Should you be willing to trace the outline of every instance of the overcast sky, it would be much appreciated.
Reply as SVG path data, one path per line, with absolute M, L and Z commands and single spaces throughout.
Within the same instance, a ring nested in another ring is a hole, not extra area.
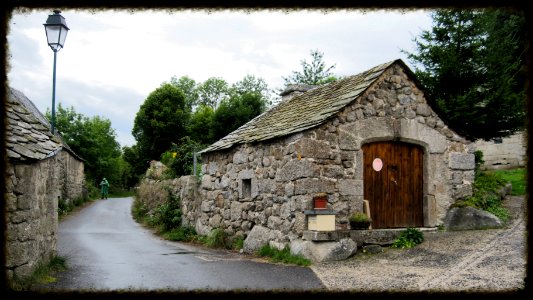
M 164 82 L 169 82 L 172 76 L 189 76 L 199 83 L 211 77 L 220 77 L 232 84 L 242 79 L 248 74 L 263 78 L 271 89 L 280 89 L 284 78 L 301 69 L 300 61 L 304 59 L 310 62 L 310 51 L 316 49 L 323 53 L 326 65 L 336 65 L 332 72 L 340 76 L 353 75 L 377 65 L 400 58 L 413 69 L 402 50 L 415 51 L 413 39 L 431 28 L 430 10 L 377 10 L 373 11 L 353 10 L 292 10 L 285 12 L 278 10 L 254 10 L 247 12 L 243 10 L 176 10 L 172 11 L 138 10 L 131 12 L 120 10 L 73 10 L 63 9 L 61 13 L 70 29 L 63 49 L 57 53 L 56 110 L 58 101 L 65 107 L 73 106 L 77 112 L 89 117 L 98 115 L 111 120 L 121 146 L 130 146 L 136 143 L 131 133 L 135 116 L 147 96 Z M 52 88 L 53 52 L 47 44 L 44 25 L 51 10 L 34 10 L 24 12 L 14 11 L 12 19 L 8 21 L 8 82 L 11 87 L 22 91 L 43 113 L 52 106 Z

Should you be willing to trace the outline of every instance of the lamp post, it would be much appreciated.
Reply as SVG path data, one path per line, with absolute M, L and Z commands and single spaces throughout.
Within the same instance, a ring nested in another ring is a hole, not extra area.
M 69 29 L 66 24 L 64 17 L 60 15 L 60 10 L 53 10 L 54 14 L 48 16 L 46 23 L 42 25 L 44 25 L 47 37 L 47 41 L 54 53 L 53 78 L 52 105 L 52 114 L 51 131 L 54 135 L 55 123 L 55 97 L 56 75 L 56 62 L 57 52 L 64 47 L 65 40 Z

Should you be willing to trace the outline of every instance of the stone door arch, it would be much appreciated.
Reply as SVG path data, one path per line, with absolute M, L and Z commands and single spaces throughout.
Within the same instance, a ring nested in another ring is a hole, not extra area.
M 423 150 L 421 146 L 404 142 L 392 141 L 380 141 L 362 145 L 363 155 L 363 161 L 364 199 L 368 200 L 373 221 L 372 228 L 395 228 L 420 227 L 424 226 L 423 201 Z

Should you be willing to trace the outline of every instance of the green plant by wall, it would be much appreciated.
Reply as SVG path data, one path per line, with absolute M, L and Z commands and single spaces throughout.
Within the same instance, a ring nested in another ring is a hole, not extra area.
M 195 227 L 189 226 L 180 226 L 182 227 L 175 228 L 167 232 L 164 232 L 162 235 L 165 239 L 173 241 L 179 241 L 188 242 L 196 240 L 197 234 L 194 228 Z
M 25 291 L 29 290 L 32 286 L 37 285 L 52 283 L 56 281 L 55 274 L 66 269 L 66 259 L 60 256 L 54 256 L 48 263 L 44 264 L 40 263 L 34 271 L 33 271 L 31 275 L 23 278 L 15 277 L 13 279 L 9 284 L 9 289 L 16 291 Z
M 454 206 L 460 207 L 469 206 L 487 211 L 497 216 L 500 220 L 504 222 L 508 220 L 509 216 L 508 210 L 502 207 L 501 199 L 498 191 L 508 182 L 497 173 L 491 172 L 481 172 L 476 178 L 473 188 L 474 188 L 473 195 L 461 201 L 458 201 Z
M 204 148 L 204 146 L 195 141 L 191 140 L 188 136 L 181 138 L 178 143 L 171 143 L 171 148 L 162 154 L 161 158 L 161 162 L 169 168 L 165 172 L 166 178 L 173 178 L 185 175 L 192 175 L 194 170 L 194 153 Z M 201 157 L 199 154 L 197 157 L 197 168 L 196 172 L 198 173 L 199 166 L 202 166 L 200 161 Z
M 214 248 L 227 248 L 228 245 L 227 240 L 228 239 L 227 235 L 224 231 L 224 230 L 220 228 L 216 228 L 209 233 L 207 237 L 204 241 L 204 245 Z
M 311 261 L 301 255 L 295 255 L 291 254 L 290 249 L 287 245 L 282 251 L 267 244 L 262 247 L 257 251 L 257 255 L 265 257 L 269 257 L 272 262 L 278 262 L 303 266 L 307 266 L 311 265 Z
M 526 180 L 527 170 L 524 168 L 515 168 L 517 169 L 503 170 L 495 170 L 486 173 L 492 173 L 496 174 L 506 181 L 511 183 L 512 189 L 511 195 L 526 195 Z
M 173 192 L 168 188 L 168 197 L 166 202 L 156 208 L 154 212 L 154 216 L 153 223 L 156 225 L 161 225 L 164 231 L 168 231 L 172 229 L 180 227 L 182 218 L 181 209 L 181 202 L 180 198 L 173 194 Z
M 481 167 L 485 162 L 483 159 L 483 153 L 481 150 L 477 150 L 474 152 L 475 158 L 475 170 L 474 168 L 476 178 L 480 175 L 481 171 Z
M 419 229 L 415 228 L 407 228 L 400 233 L 399 237 L 395 240 L 391 246 L 391 247 L 396 248 L 411 248 L 423 242 L 424 238 L 423 234 Z
M 132 206 L 132 215 L 134 219 L 138 222 L 139 222 L 143 223 L 147 217 L 148 213 L 148 209 L 145 204 L 137 199 L 135 199 Z

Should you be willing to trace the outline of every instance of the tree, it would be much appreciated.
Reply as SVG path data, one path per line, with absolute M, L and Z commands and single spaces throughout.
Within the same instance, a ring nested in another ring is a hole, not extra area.
M 214 142 L 213 136 L 211 135 L 212 119 L 214 114 L 214 110 L 211 107 L 201 104 L 191 116 L 187 131 L 189 136 L 192 140 L 197 142 L 202 145 L 208 145 Z
M 211 135 L 215 141 L 227 135 L 263 112 L 266 107 L 266 103 L 261 94 L 255 93 L 245 93 L 243 94 L 236 94 L 227 100 L 222 101 L 219 108 L 214 113 L 211 126 Z
M 509 11 L 495 10 L 479 10 L 443 9 L 432 14 L 434 24 L 431 31 L 423 31 L 420 37 L 413 39 L 417 47 L 417 53 L 407 53 L 409 59 L 416 65 L 415 72 L 431 98 L 437 105 L 437 109 L 452 127 L 470 139 L 488 139 L 510 135 L 523 127 L 525 114 L 524 56 L 525 52 L 525 21 L 523 14 Z
M 178 79 L 174 76 L 173 76 L 170 83 L 175 86 L 181 89 L 185 96 L 186 102 L 190 109 L 198 105 L 198 101 L 199 97 L 195 80 L 187 76 L 183 76 Z
M 269 104 L 271 103 L 271 95 L 272 91 L 268 87 L 267 83 L 261 78 L 256 77 L 252 75 L 248 74 L 242 80 L 237 82 L 233 84 L 229 90 L 230 94 L 234 95 L 236 94 L 241 95 L 247 93 L 253 93 L 260 94 L 266 103 Z
M 63 139 L 72 150 L 84 160 L 84 167 L 87 181 L 96 184 L 98 180 L 105 176 L 113 183 L 119 183 L 124 169 L 120 167 L 118 161 L 121 156 L 120 146 L 116 139 L 116 134 L 114 130 L 111 126 L 111 121 L 105 118 L 98 116 L 94 116 L 90 118 L 76 112 L 73 106 L 66 109 L 59 102 L 56 117 L 56 128 L 61 134 Z M 45 114 L 50 121 L 52 115 L 48 111 Z
M 323 59 L 323 53 L 316 50 L 311 50 L 311 58 L 312 60 L 310 64 L 305 60 L 301 60 L 302 71 L 293 71 L 291 75 L 287 77 L 282 77 L 286 85 L 291 84 L 297 84 L 318 85 L 334 81 L 337 79 L 330 71 L 335 68 L 335 64 L 331 66 L 327 67 Z
M 221 78 L 211 77 L 197 87 L 198 99 L 198 104 L 202 104 L 210 107 L 216 110 L 219 103 L 225 99 L 229 96 L 229 88 L 227 82 Z
M 186 129 L 190 116 L 190 111 L 185 99 L 185 95 L 181 89 L 169 83 L 163 83 L 160 87 L 155 90 L 147 97 L 137 113 L 134 122 L 132 133 L 137 142 L 137 146 L 138 156 L 144 160 L 158 160 L 163 152 L 164 152 L 170 147 L 172 142 L 177 140 L 186 135 Z
M 140 156 L 137 144 L 135 144 L 130 147 L 126 146 L 122 147 L 124 161 L 128 163 L 130 167 L 129 171 L 130 173 L 123 179 L 127 182 L 127 186 L 130 187 L 134 186 L 140 179 L 149 167 L 150 161 Z

